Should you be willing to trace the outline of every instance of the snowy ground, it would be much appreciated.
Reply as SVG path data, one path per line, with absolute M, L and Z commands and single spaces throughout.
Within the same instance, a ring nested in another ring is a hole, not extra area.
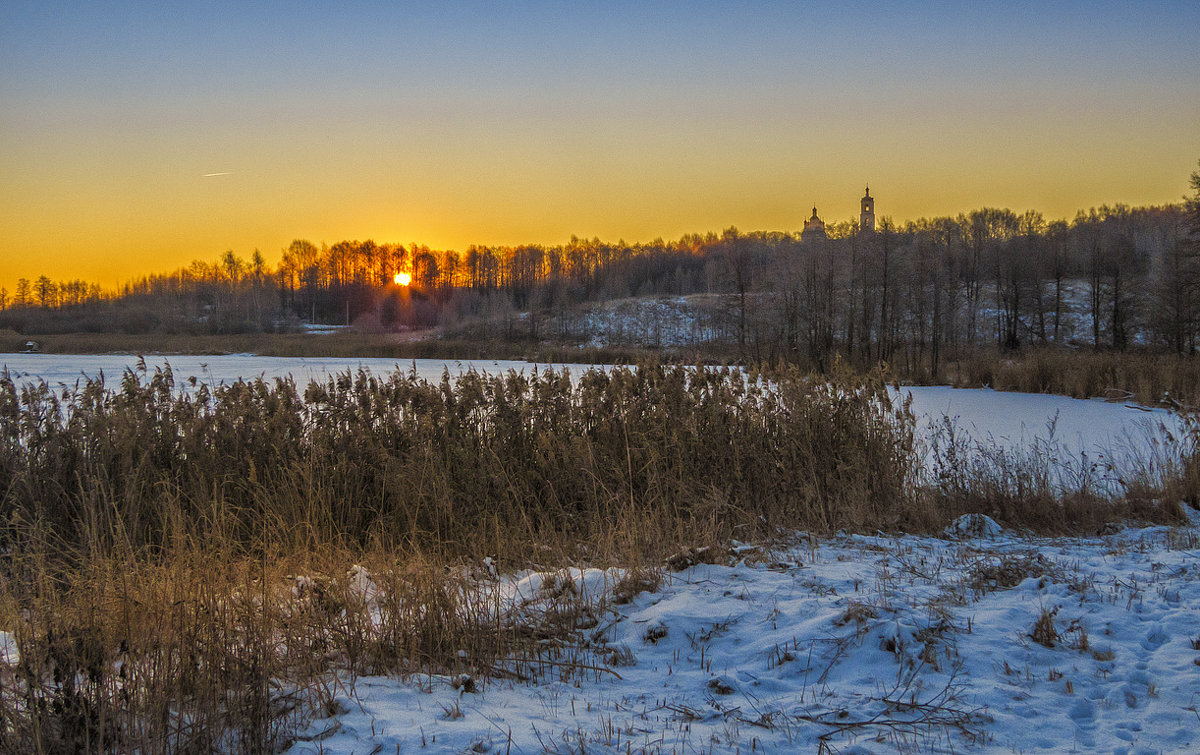
M 755 752 L 844 752 L 1044 752 L 1187 753 L 1200 751 L 1200 544 L 1197 528 L 1128 530 L 1103 538 L 1041 540 L 985 530 L 981 536 L 796 538 L 796 544 L 767 551 L 746 547 L 716 563 L 667 573 L 663 586 L 621 605 L 610 601 L 577 631 L 580 658 L 612 671 L 551 666 L 538 684 L 504 679 L 470 686 L 450 676 L 356 679 L 339 692 L 340 714 L 312 722 L 290 753 L 482 752 L 493 753 Z M 549 596 L 540 586 L 548 575 L 526 573 L 484 582 L 479 589 L 495 589 L 515 615 Z M 567 578 L 599 603 L 620 574 L 578 569 Z
M 706 295 L 635 297 L 594 303 L 577 315 L 566 315 L 565 328 L 589 346 L 634 345 L 658 348 L 691 345 L 713 340 L 719 335 L 713 326 L 714 313 L 721 308 L 721 297 Z

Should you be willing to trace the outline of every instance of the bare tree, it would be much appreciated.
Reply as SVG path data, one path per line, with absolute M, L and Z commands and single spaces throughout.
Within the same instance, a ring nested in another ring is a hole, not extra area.
M 1067 224 L 1063 221 L 1055 221 L 1049 225 L 1047 229 L 1048 253 L 1049 257 L 1047 267 L 1053 289 L 1053 339 L 1056 344 L 1061 342 L 1061 323 L 1063 312 L 1064 298 L 1064 288 L 1067 271 L 1067 246 L 1066 241 L 1068 230 Z
M 38 304 L 42 308 L 50 308 L 57 305 L 57 286 L 47 276 L 41 275 L 34 284 L 34 290 Z

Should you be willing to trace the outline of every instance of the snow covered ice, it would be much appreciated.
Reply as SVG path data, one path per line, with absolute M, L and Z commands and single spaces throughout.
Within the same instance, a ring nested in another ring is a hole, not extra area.
M 225 355 L 148 355 L 141 357 L 150 371 L 170 365 L 177 384 L 183 384 L 188 377 L 213 385 L 261 377 L 267 380 L 292 377 L 302 386 L 310 380 L 322 381 L 335 374 L 363 369 L 376 375 L 385 375 L 397 370 L 406 373 L 413 369 L 422 380 L 439 381 L 446 369 L 453 377 L 469 369 L 496 374 L 510 370 L 527 371 L 536 366 L 528 362 L 503 360 L 440 360 L 430 359 L 402 360 L 379 358 L 312 357 L 269 357 L 250 354 Z M 10 371 L 15 380 L 43 380 L 52 385 L 72 385 L 83 377 L 95 378 L 103 374 L 109 383 L 116 385 L 125 370 L 134 369 L 139 359 L 138 355 L 124 354 L 75 355 L 39 354 L 3 354 L 0 359 L 3 369 Z
M 823 740 L 840 752 L 1032 752 L 1187 753 L 1200 751 L 1200 533 L 1193 527 L 1128 529 L 1106 537 L 1049 539 L 1019 537 L 992 527 L 946 539 L 911 536 L 797 537 L 794 543 L 769 550 L 742 547 L 723 564 L 700 564 L 666 576 L 662 586 L 623 604 L 602 599 L 622 573 L 582 568 L 563 574 L 526 573 L 499 578 L 509 611 L 541 594 L 544 584 L 573 584 L 604 607 L 597 627 L 578 630 L 578 646 L 592 649 L 589 658 L 617 660 L 608 674 L 566 665 L 549 669 L 538 684 L 496 678 L 469 691 L 454 676 L 346 679 L 338 715 L 312 721 L 291 753 L 450 752 L 817 752 Z
M 1129 458 L 1147 453 L 1155 442 L 1161 442 L 1166 436 L 1164 430 L 1179 438 L 1183 431 L 1183 423 L 1178 415 L 1161 408 L 1154 409 L 1099 399 L 1078 399 L 1056 395 L 997 391 L 985 388 L 962 389 L 945 386 L 904 387 L 891 391 L 898 399 L 911 395 L 913 411 L 918 420 L 920 436 L 927 440 L 947 418 L 973 444 L 992 445 L 1009 449 L 1022 448 L 1031 449 L 1037 443 L 1048 446 L 1061 456 L 1077 456 L 1082 453 L 1097 457 Z

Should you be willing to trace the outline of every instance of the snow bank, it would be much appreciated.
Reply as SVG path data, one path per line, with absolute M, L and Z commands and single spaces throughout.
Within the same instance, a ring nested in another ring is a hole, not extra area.
M 504 591 L 512 599 L 525 602 L 534 601 L 544 598 L 568 594 L 585 602 L 596 601 L 603 599 L 624 574 L 624 570 L 616 569 L 577 568 L 573 567 L 563 570 L 546 572 L 540 571 L 526 573 L 508 586 Z
M 946 536 L 954 538 L 996 538 L 1004 533 L 1003 527 L 990 517 L 982 514 L 966 514 L 956 519 L 945 531 Z

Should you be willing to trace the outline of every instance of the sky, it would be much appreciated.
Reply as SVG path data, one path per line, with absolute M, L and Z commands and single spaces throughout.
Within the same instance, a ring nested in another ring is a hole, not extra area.
M 799 231 L 815 204 L 826 222 L 853 218 L 868 182 L 879 214 L 900 222 L 991 207 L 1037 209 L 1052 219 L 1103 204 L 1158 205 L 1181 200 L 1200 155 L 1200 2 L 623 2 L 145 2 L 71 3 L 7 1 L 0 9 L 0 284 L 11 291 L 17 278 L 82 279 L 108 287 L 150 272 L 165 272 L 231 250 L 247 258 L 258 248 L 272 264 L 295 237 L 320 242 L 360 239 L 461 249 L 476 244 L 564 243 L 573 235 L 634 242 L 724 229 Z

